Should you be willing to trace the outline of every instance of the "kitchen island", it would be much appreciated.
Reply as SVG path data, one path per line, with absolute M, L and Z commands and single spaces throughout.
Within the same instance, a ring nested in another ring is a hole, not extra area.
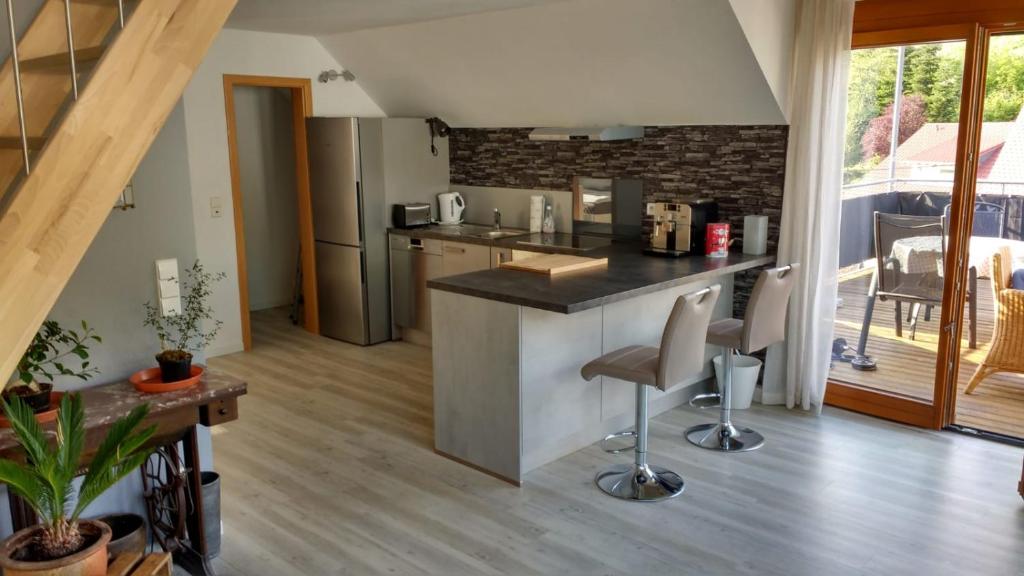
M 433 347 L 435 451 L 518 485 L 533 469 L 600 440 L 604 435 L 632 427 L 634 416 L 634 384 L 606 377 L 587 382 L 580 376 L 581 365 L 612 350 L 631 344 L 656 345 L 677 296 L 717 283 L 723 288 L 712 319 L 731 316 L 734 273 L 774 263 L 774 257 L 731 254 L 725 258 L 690 257 L 670 259 L 642 255 L 640 244 L 615 244 L 580 254 L 608 258 L 607 267 L 552 276 L 528 272 L 492 269 L 430 280 Z M 704 372 L 666 391 L 653 394 L 650 409 L 651 416 L 687 402 L 699 390 L 696 385 L 712 376 L 710 359 L 718 350 L 708 347 Z

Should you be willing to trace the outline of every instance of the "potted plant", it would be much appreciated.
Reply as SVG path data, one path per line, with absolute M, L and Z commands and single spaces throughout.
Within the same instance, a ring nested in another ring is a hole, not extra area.
M 141 466 L 150 453 L 144 447 L 155 431 L 155 426 L 137 430 L 148 412 L 148 405 L 139 406 L 111 425 L 106 437 L 100 444 L 78 490 L 77 499 L 72 503 L 73 482 L 78 472 L 86 438 L 84 406 L 80 394 L 70 393 L 62 397 L 55 432 L 45 432 L 35 419 L 33 411 L 18 397 L 3 402 L 4 413 L 13 425 L 17 440 L 25 455 L 25 463 L 0 458 L 0 480 L 24 500 L 37 514 L 42 523 L 17 532 L 0 544 L 0 563 L 6 576 L 41 574 L 47 575 L 104 576 L 107 568 L 107 545 L 111 536 L 110 528 L 99 522 L 80 519 L 81 514 L 90 503 L 121 479 Z
M 145 303 L 146 313 L 144 325 L 154 328 L 160 341 L 161 351 L 156 357 L 161 373 L 161 378 L 164 383 L 175 382 L 189 378 L 191 374 L 192 351 L 201 350 L 214 339 L 222 324 L 221 320 L 215 320 L 207 301 L 212 292 L 212 284 L 224 278 L 223 272 L 215 274 L 207 272 L 197 259 L 187 272 L 182 292 L 183 303 L 180 313 L 166 316 L 162 315 L 159 307 L 150 303 Z M 203 332 L 203 322 L 209 320 L 213 325 L 211 330 Z
M 99 373 L 96 368 L 89 365 L 89 343 L 103 341 L 83 319 L 80 331 L 63 328 L 57 321 L 49 320 L 44 322 L 19 361 L 15 374 L 7 385 L 3 393 L 5 399 L 19 397 L 37 413 L 48 410 L 50 406 L 50 394 L 53 388 L 53 380 L 55 376 L 72 376 L 84 381 Z M 80 363 L 77 369 L 68 364 L 68 360 L 76 360 Z

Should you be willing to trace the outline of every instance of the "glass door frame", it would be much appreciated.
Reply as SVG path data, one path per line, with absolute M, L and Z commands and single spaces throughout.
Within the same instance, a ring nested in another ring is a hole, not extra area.
M 977 167 L 974 161 L 978 154 L 981 112 L 981 95 L 984 89 L 984 66 L 987 54 L 987 31 L 978 22 L 862 31 L 854 31 L 851 49 L 872 48 L 949 41 L 965 41 L 965 51 L 955 168 L 953 182 L 950 228 L 951 232 L 943 276 L 955 280 L 944 285 L 940 325 L 943 335 L 940 339 L 934 369 L 934 389 L 932 401 L 830 379 L 826 390 L 825 403 L 831 405 L 917 426 L 938 429 L 949 424 L 955 411 L 955 396 L 956 376 L 959 365 L 959 347 L 967 278 L 965 233 L 971 230 L 973 211 L 966 208 L 973 205 Z
M 977 25 L 974 32 L 976 49 L 972 63 L 975 89 L 968 123 L 971 138 L 966 151 L 969 165 L 963 176 L 967 181 L 958 181 L 963 191 L 958 206 L 955 197 L 952 209 L 950 252 L 955 255 L 955 262 L 948 263 L 946 273 L 954 273 L 957 285 L 963 287 L 967 286 L 969 241 L 973 230 L 974 205 L 976 198 L 977 169 L 983 120 L 983 109 L 990 42 L 993 36 L 1007 34 L 1024 33 L 1024 21 L 1010 24 Z M 964 321 L 955 321 L 950 337 L 950 355 L 947 365 L 948 372 L 942 380 L 940 389 L 940 379 L 936 378 L 936 399 L 942 398 L 942 403 L 936 402 L 939 412 L 935 417 L 934 428 L 943 428 L 951 425 L 955 422 L 962 329 Z M 958 294 L 950 312 L 953 318 L 962 319 L 967 299 Z M 961 128 L 965 125 L 961 108 Z M 965 56 L 965 69 L 969 62 Z M 958 164 L 960 159 L 958 141 Z M 944 327 L 947 320 L 943 317 Z

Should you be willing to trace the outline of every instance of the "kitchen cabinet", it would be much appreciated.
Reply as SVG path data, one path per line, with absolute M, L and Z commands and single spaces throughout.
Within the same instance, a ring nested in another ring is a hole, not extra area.
M 508 248 L 503 248 L 493 247 L 490 249 L 491 259 L 491 268 L 498 268 L 504 262 L 508 262 L 512 260 L 512 250 Z
M 491 268 L 491 247 L 483 245 L 471 244 L 460 242 L 443 241 L 442 254 L 442 276 L 456 275 Z

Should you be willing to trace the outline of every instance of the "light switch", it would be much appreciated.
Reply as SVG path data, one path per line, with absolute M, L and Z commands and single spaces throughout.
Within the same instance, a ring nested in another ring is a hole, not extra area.
M 160 299 L 160 305 L 161 315 L 165 317 L 177 315 L 181 313 L 181 301 L 180 297 L 177 296 L 173 297 Z
M 176 258 L 165 259 L 157 260 L 156 262 L 157 280 L 177 280 L 178 276 L 178 264 Z
M 160 279 L 158 282 L 159 297 L 162 299 L 176 297 L 180 296 L 179 284 L 175 279 L 167 280 Z
M 158 296 L 161 316 L 171 316 L 180 314 L 181 308 L 180 288 L 178 277 L 178 264 L 175 258 L 156 260 L 156 269 Z
M 219 196 L 211 196 L 210 199 L 210 213 L 212 218 L 220 218 L 222 215 L 222 198 Z

